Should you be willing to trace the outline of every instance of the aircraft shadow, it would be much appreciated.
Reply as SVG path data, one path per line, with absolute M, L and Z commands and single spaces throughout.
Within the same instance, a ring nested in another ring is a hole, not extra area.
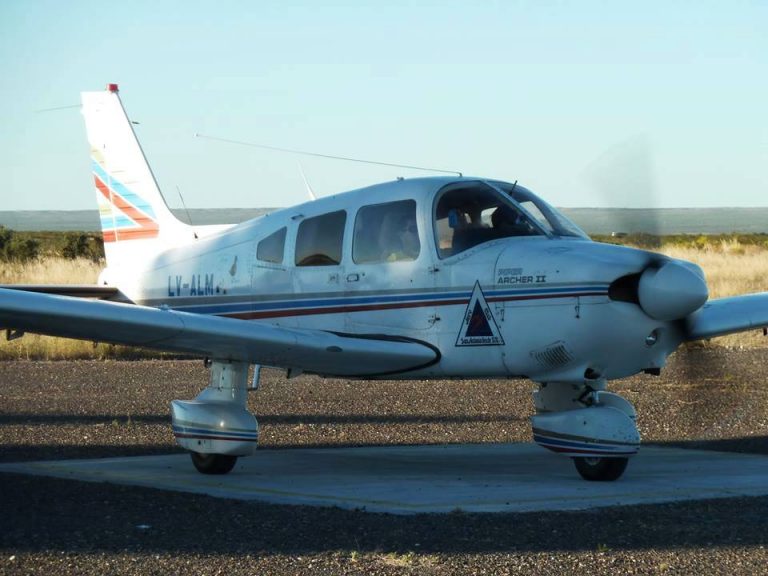
M 429 424 L 516 422 L 527 422 L 528 418 L 524 417 L 501 415 L 476 415 L 390 414 L 281 414 L 277 415 L 256 413 L 260 425 L 301 424 L 327 424 L 331 425 L 352 424 L 409 424 L 418 423 Z M 143 414 L 133 415 L 101 414 L 69 414 L 59 413 L 47 414 L 25 413 L 0 413 L 0 425 L 28 425 L 41 424 L 46 425 L 67 424 L 102 425 L 120 425 L 132 423 L 141 424 L 157 424 L 170 425 L 170 414 Z
M 67 459 L 111 458 L 165 454 L 184 453 L 182 449 L 174 445 L 169 430 L 167 443 L 145 444 L 101 444 L 79 445 L 41 444 L 6 444 L 0 454 L 0 462 L 16 462 Z M 694 440 L 687 441 L 653 442 L 644 445 L 651 446 L 758 454 L 768 454 L 768 436 L 756 436 L 752 437 L 702 441 Z M 260 450 L 287 449 L 330 448 L 365 446 L 393 445 L 379 442 L 359 442 L 313 442 L 289 443 L 261 446 Z
M 117 415 L 113 414 L 67 414 L 0 413 L 0 442 L 4 445 L 0 454 L 0 462 L 119 457 L 175 453 L 182 451 L 175 446 L 170 425 L 170 414 Z M 391 415 L 375 414 L 290 414 L 270 415 L 256 415 L 264 432 L 269 427 L 293 427 L 301 424 L 334 427 L 349 425 L 364 425 L 378 427 L 390 427 L 419 425 L 437 425 L 527 422 L 524 417 L 497 415 L 473 415 L 395 414 Z M 287 436 L 279 431 L 272 440 L 263 439 L 261 449 L 320 448 L 381 445 L 388 442 L 379 435 L 368 439 L 352 435 L 349 440 L 338 439 L 326 442 L 316 434 L 293 433 Z M 45 434 L 43 442 L 13 442 L 13 431 L 4 431 L 3 426 L 39 426 L 41 434 Z M 82 426 L 83 436 L 91 436 L 90 442 L 58 443 L 50 441 L 60 433 L 67 437 L 74 426 Z M 146 435 L 147 426 L 161 427 L 150 435 Z M 96 428 L 95 434 L 88 431 L 90 426 Z M 114 436 L 115 442 L 109 440 Z
M 38 413 L 5 413 L 0 415 L 0 425 L 57 425 L 61 424 L 70 425 L 76 424 L 91 425 L 126 425 L 130 423 L 141 424 L 169 424 L 171 420 L 170 415 L 148 414 L 127 415 L 123 414 L 87 414 L 55 413 L 44 414 Z

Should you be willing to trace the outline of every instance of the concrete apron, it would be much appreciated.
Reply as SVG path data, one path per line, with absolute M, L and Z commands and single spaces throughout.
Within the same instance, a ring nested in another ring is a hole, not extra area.
M 512 512 L 577 510 L 598 507 L 763 495 L 768 494 L 768 456 L 656 447 L 645 447 L 632 459 L 624 476 L 616 482 L 589 482 L 582 480 L 569 459 L 551 454 L 532 444 L 486 444 L 468 445 L 259 450 L 256 455 L 240 459 L 234 470 L 226 476 L 206 476 L 195 471 L 188 455 L 176 455 L 0 464 L 0 472 L 13 472 L 95 482 L 104 482 L 202 494 L 223 498 L 286 504 L 326 506 L 399 514 L 465 512 Z

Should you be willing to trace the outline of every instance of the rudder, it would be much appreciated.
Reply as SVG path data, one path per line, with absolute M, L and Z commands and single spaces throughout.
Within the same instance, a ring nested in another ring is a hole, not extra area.
M 91 154 L 91 163 L 101 221 L 107 265 L 110 269 L 130 267 L 165 249 L 193 241 L 194 233 L 191 228 L 177 219 L 167 206 L 120 100 L 117 84 L 109 84 L 106 91 L 82 93 L 82 107 Z

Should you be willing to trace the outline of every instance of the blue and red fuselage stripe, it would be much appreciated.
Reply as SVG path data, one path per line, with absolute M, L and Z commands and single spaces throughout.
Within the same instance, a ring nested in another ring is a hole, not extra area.
M 472 290 L 457 292 L 416 292 L 396 294 L 376 293 L 364 296 L 349 294 L 308 298 L 297 295 L 292 298 L 279 297 L 271 299 L 239 299 L 235 301 L 222 302 L 223 298 L 219 296 L 205 296 L 192 299 L 193 303 L 187 298 L 177 305 L 173 300 L 162 302 L 176 310 L 194 313 L 214 315 L 243 319 L 262 319 L 282 317 L 415 308 L 433 306 L 467 305 L 471 297 Z M 608 285 L 573 285 L 554 288 L 512 289 L 493 289 L 483 292 L 488 303 L 587 297 L 603 297 L 608 295 Z M 147 305 L 156 305 L 156 302 L 146 302 Z

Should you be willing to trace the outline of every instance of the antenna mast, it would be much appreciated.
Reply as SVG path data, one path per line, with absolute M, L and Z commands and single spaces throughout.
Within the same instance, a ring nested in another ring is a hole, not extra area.
M 176 185 L 176 189 L 182 203 L 182 205 L 186 213 L 189 223 L 193 230 L 194 239 L 198 239 L 198 235 L 194 229 L 194 226 L 191 217 L 184 200 L 180 190 L 180 186 Z
M 385 162 L 325 154 L 273 146 L 236 140 L 222 138 L 196 133 L 195 137 L 237 145 L 282 152 L 315 157 L 361 163 L 391 167 L 404 168 L 408 169 L 432 172 L 453 174 L 463 177 L 462 172 L 454 170 L 449 170 L 426 167 Z

